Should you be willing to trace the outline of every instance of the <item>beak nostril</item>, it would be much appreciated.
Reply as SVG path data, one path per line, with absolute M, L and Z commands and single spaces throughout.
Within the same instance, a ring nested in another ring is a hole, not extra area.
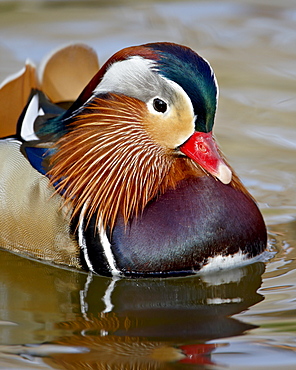
M 198 143 L 197 144 L 197 149 L 201 152 L 206 153 L 208 151 L 206 145 L 205 147 L 204 143 L 200 142 Z

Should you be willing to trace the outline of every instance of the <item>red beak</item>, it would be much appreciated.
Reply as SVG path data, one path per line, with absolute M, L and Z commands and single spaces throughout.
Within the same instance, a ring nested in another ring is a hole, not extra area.
M 211 132 L 207 133 L 200 132 L 196 132 L 179 148 L 183 153 L 193 160 L 208 172 L 217 178 L 223 183 L 226 184 L 230 183 L 232 178 L 232 173 L 229 167 L 225 163 L 218 151 L 217 145 L 214 140 Z

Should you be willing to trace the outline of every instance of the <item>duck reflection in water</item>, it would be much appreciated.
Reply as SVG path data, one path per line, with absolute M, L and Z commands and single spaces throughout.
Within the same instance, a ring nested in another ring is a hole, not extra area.
M 212 362 L 211 353 L 217 347 L 214 340 L 239 335 L 256 327 L 232 317 L 264 299 L 256 290 L 261 286 L 261 276 L 264 271 L 264 264 L 260 262 L 232 270 L 202 276 L 162 279 L 123 279 L 117 280 L 59 269 L 24 259 L 6 252 L 1 252 L 10 258 L 17 259 L 17 265 L 22 274 L 18 279 L 10 267 L 11 262 L 1 267 L 2 295 L 7 295 L 7 306 L 2 300 L 2 307 L 6 320 L 17 322 L 21 325 L 12 327 L 3 344 L 12 343 L 19 345 L 2 345 L 0 349 L 3 357 L 10 353 L 37 357 L 42 356 L 42 361 L 53 368 L 78 369 L 162 369 L 173 368 L 180 363 L 206 364 Z M 22 327 L 28 325 L 29 321 L 33 331 L 26 333 L 26 337 L 20 342 L 24 335 Z M 24 309 L 24 299 L 30 311 Z M 37 344 L 33 347 L 23 346 L 32 343 Z M 39 330 L 42 322 L 44 328 Z M 18 298 L 12 299 L 12 294 Z M 17 311 L 17 321 L 15 317 Z

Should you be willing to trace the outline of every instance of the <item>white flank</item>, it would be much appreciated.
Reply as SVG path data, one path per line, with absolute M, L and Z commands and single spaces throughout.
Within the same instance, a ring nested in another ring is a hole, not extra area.
M 208 263 L 205 265 L 198 271 L 196 273 L 201 275 L 204 280 L 211 284 L 214 284 L 213 280 L 207 280 L 212 278 L 210 278 L 210 274 L 218 271 L 222 272 L 229 269 L 234 269 L 232 274 L 228 275 L 227 281 L 225 280 L 222 282 L 214 283 L 217 285 L 226 283 L 232 281 L 237 281 L 241 278 L 243 273 L 234 268 L 245 266 L 257 262 L 265 262 L 274 256 L 274 253 L 267 251 L 265 251 L 260 254 L 256 256 L 251 258 L 240 250 L 236 254 L 232 255 L 224 256 L 220 255 L 213 257 L 208 258 Z M 228 280 L 232 278 L 232 280 Z M 216 280 L 216 274 L 215 277 Z
M 204 273 L 208 273 L 216 271 L 228 269 L 245 265 L 245 264 L 251 260 L 252 259 L 248 258 L 246 254 L 242 253 L 242 251 L 240 251 L 233 255 L 224 256 L 220 255 L 214 257 L 210 257 L 207 264 L 203 266 L 199 273 L 204 274 Z

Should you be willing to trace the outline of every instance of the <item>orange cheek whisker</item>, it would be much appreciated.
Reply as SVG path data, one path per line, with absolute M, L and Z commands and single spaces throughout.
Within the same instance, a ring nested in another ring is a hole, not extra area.
M 132 216 L 136 216 L 142 212 L 148 201 L 157 195 L 173 161 L 159 145 L 152 141 L 143 127 L 142 113 L 146 108 L 144 104 L 132 98 L 117 97 L 114 101 L 106 101 L 98 99 L 99 113 L 97 107 L 87 108 L 88 113 L 79 117 L 75 122 L 71 123 L 71 130 L 56 143 L 57 153 L 52 157 L 49 175 L 51 183 L 59 183 L 57 190 L 65 197 L 65 205 L 71 204 L 73 210 L 72 217 L 83 212 L 88 221 L 95 213 L 97 224 L 102 223 L 105 228 L 108 224 L 112 228 L 115 224 L 118 213 L 121 213 L 126 224 Z M 121 109 L 128 105 L 128 109 Z

